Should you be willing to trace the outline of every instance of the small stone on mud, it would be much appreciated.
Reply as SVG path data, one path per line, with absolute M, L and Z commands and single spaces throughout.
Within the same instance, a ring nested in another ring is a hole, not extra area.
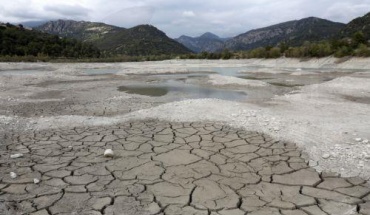
M 112 149 L 106 149 L 104 153 L 104 157 L 113 157 L 114 155 L 114 153 Z
M 354 140 L 358 142 L 362 141 L 362 138 L 357 138 Z
M 40 179 L 34 178 L 33 182 L 34 180 L 34 184 L 39 184 L 40 183 Z
M 21 153 L 17 153 L 19 154 L 14 154 L 10 156 L 10 158 L 15 159 L 15 158 L 19 158 L 23 157 L 23 154 Z
M 325 159 L 328 159 L 331 155 L 326 153 L 321 156 Z
M 14 172 L 10 172 L 10 176 L 13 180 L 14 179 L 17 177 L 17 174 Z

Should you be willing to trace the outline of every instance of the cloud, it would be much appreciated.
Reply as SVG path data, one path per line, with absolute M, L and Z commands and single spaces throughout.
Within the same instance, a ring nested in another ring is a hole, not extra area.
M 45 5 L 43 8 L 44 10 L 48 12 L 52 12 L 60 16 L 75 17 L 87 17 L 90 11 L 90 10 L 82 6 L 78 5 L 57 4 L 56 4 L 52 4 L 54 5 Z
M 334 4 L 329 7 L 323 17 L 341 22 L 345 22 L 346 23 L 355 17 L 369 12 L 370 10 L 370 2 L 366 3 L 352 4 L 352 2 L 341 2 Z M 345 11 L 345 13 L 342 12 Z
M 196 16 L 194 12 L 192 11 L 185 11 L 181 14 L 185 17 L 195 17 Z
M 100 21 L 104 22 L 108 24 L 124 27 L 131 27 L 142 24 L 149 24 L 151 21 L 155 11 L 155 8 L 148 6 L 138 6 L 136 7 L 124 8 L 112 13 L 100 20 Z

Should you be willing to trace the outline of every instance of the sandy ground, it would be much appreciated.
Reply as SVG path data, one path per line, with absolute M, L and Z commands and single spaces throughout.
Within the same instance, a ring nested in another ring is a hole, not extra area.
M 30 130 L 98 125 L 110 125 L 138 119 L 152 118 L 180 122 L 221 122 L 231 126 L 265 133 L 276 139 L 295 143 L 306 152 L 310 165 L 320 171 L 330 171 L 339 173 L 343 176 L 359 176 L 369 180 L 370 176 L 370 114 L 370 59 L 362 59 L 356 58 L 341 62 L 333 58 L 325 58 L 306 61 L 290 59 L 266 60 L 241 60 L 217 61 L 177 60 L 158 62 L 103 64 L 0 63 L 0 120 L 2 134 Z M 161 97 L 152 97 L 128 94 L 117 91 L 117 87 L 125 84 L 158 81 L 156 77 L 151 77 L 147 74 L 187 73 L 195 71 L 210 72 L 210 67 L 236 67 L 253 77 L 271 78 L 286 83 L 299 81 L 299 86 L 289 87 L 275 87 L 263 79 L 251 80 L 210 74 L 192 82 L 210 87 L 243 90 L 252 98 L 244 101 L 226 101 L 215 99 L 188 99 L 177 101 L 178 94 L 171 94 Z M 116 74 L 94 75 L 86 75 L 83 70 L 97 68 L 114 69 Z M 31 74 L 8 74 L 13 70 L 26 70 L 38 70 Z M 314 83 L 323 76 L 330 76 L 327 80 Z

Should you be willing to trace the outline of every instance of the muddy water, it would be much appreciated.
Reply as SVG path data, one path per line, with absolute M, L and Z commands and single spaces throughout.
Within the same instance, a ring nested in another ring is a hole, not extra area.
M 127 85 L 118 87 L 118 90 L 131 94 L 136 94 L 150 96 L 155 97 L 159 97 L 167 95 L 171 95 L 175 96 L 178 100 L 192 98 L 212 98 L 225 100 L 238 101 L 247 99 L 247 95 L 245 92 L 213 88 L 202 87 L 198 85 L 188 84 L 179 81 L 169 80 L 169 81 L 154 83 L 140 83 L 132 85 Z
M 119 72 L 120 71 L 121 71 L 120 69 L 106 68 L 96 68 L 92 69 L 84 69 L 83 72 L 88 75 L 98 75 L 111 74 L 115 74 Z

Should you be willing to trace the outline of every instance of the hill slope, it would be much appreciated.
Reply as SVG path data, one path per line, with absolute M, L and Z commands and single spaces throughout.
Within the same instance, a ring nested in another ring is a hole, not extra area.
M 317 41 L 327 39 L 339 33 L 342 28 L 345 27 L 345 24 L 333 22 L 327 20 L 314 17 L 311 17 L 303 19 L 286 22 L 271 26 L 259 29 L 252 30 L 238 36 L 226 42 L 225 47 L 231 50 L 247 50 L 256 48 L 261 47 L 270 46 L 274 46 L 282 42 L 285 42 L 289 44 L 294 46 L 298 45 L 302 45 L 306 41 Z
M 84 41 L 88 41 L 96 45 L 102 51 L 107 54 L 143 55 L 174 54 L 183 54 L 191 52 L 186 47 L 172 39 L 168 38 L 165 33 L 150 25 L 142 25 L 127 29 L 109 25 L 102 23 L 87 22 L 81 21 L 59 20 L 55 21 L 49 22 L 41 26 L 37 27 L 38 30 L 64 37 L 73 38 Z
M 216 52 L 222 50 L 224 46 L 224 42 L 226 39 L 218 37 L 217 35 L 208 32 L 198 37 L 191 37 L 183 35 L 175 40 L 181 43 L 189 49 L 197 53 L 205 51 L 206 52 Z
M 22 27 L 7 24 L 5 25 L 0 25 L 0 55 L 7 56 L 36 56 L 43 55 L 41 56 L 59 57 L 78 58 L 82 58 L 99 57 L 100 53 L 96 47 L 89 43 L 82 42 L 75 40 L 71 39 L 63 38 L 62 39 L 57 36 L 44 33 L 37 31 L 32 30 L 28 30 Z
M 103 38 L 105 34 L 110 33 L 114 33 L 124 29 L 117 27 L 113 26 L 102 23 L 90 22 L 81 21 L 67 20 L 58 20 L 56 21 L 50 21 L 46 23 L 35 28 L 36 29 L 43 32 L 56 35 L 63 37 L 72 38 L 77 39 L 83 41 L 90 41 L 92 42 L 99 39 Z
M 341 31 L 341 35 L 344 36 L 350 36 L 359 31 L 361 31 L 363 32 L 366 39 L 369 40 L 370 40 L 370 13 L 367 13 L 366 15 L 357 18 L 348 23 L 345 28 Z

